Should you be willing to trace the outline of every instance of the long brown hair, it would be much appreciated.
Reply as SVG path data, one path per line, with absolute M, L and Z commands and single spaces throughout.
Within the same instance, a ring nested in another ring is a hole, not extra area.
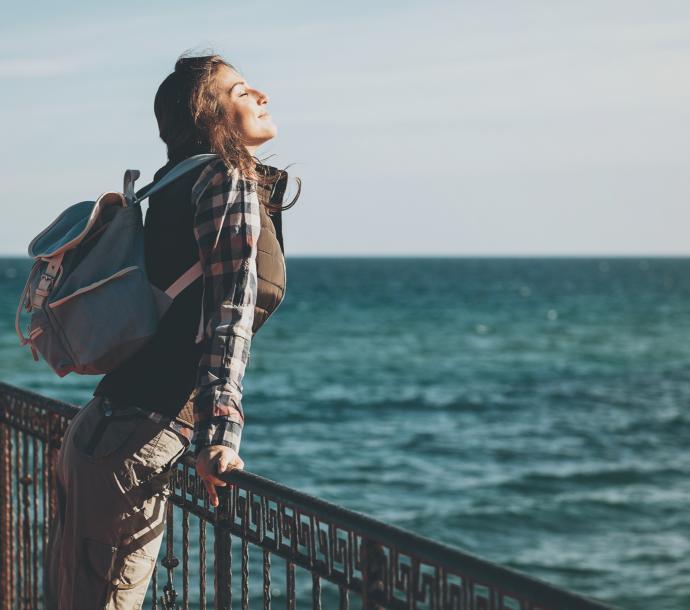
M 282 177 L 284 170 L 272 171 L 258 159 L 251 155 L 241 140 L 241 135 L 227 118 L 224 107 L 219 103 L 216 74 L 222 64 L 236 72 L 236 68 L 217 54 L 194 56 L 183 54 L 177 59 L 173 72 L 164 79 L 155 96 L 154 109 L 159 128 L 159 134 L 167 147 L 168 161 L 177 162 L 194 154 L 209 152 L 217 153 L 231 173 L 235 166 L 246 179 L 256 180 L 259 185 L 275 187 L 276 182 Z M 298 187 L 297 194 L 287 206 L 273 208 L 283 210 L 293 207 L 302 191 L 300 177 L 295 177 Z

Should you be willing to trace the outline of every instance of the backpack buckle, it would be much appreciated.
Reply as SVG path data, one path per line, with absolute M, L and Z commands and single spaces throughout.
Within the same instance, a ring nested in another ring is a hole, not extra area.
M 129 206 L 133 205 L 136 199 L 136 195 L 134 191 L 134 185 L 136 181 L 140 176 L 140 172 L 137 170 L 129 169 L 125 171 L 124 180 L 123 192 L 128 207 Z
M 41 276 L 41 280 L 43 280 L 47 283 L 44 286 L 46 290 L 48 290 L 53 287 L 52 286 L 55 278 L 55 276 L 48 273 L 42 273 Z
M 35 289 L 35 293 L 37 297 L 36 301 L 38 302 L 33 305 L 36 306 L 41 307 L 44 299 L 47 298 L 52 288 L 55 277 L 48 273 L 42 273 L 40 277 L 39 286 Z

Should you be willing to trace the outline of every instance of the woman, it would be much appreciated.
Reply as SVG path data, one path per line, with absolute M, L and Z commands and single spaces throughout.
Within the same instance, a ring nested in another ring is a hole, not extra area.
M 253 336 L 283 300 L 286 279 L 280 212 L 296 202 L 280 208 L 288 174 L 255 160 L 255 149 L 275 136 L 277 130 L 267 109 L 268 95 L 251 86 L 240 73 L 218 55 L 181 57 L 157 91 L 154 107 L 161 137 L 167 146 L 168 163 L 155 174 L 157 180 L 182 160 L 194 154 L 213 152 L 219 157 L 184 176 L 151 197 L 145 223 L 146 269 L 152 284 L 163 290 L 199 259 L 205 273 L 180 294 L 162 319 L 154 339 L 119 367 L 102 378 L 91 399 L 68 426 L 59 454 L 57 468 L 58 518 L 52 533 L 46 580 L 46 608 L 63 610 L 141 608 L 161 543 L 171 468 L 193 442 L 198 474 L 203 480 L 213 507 L 218 505 L 216 486 L 226 485 L 216 475 L 245 465 L 238 452 L 245 417 L 241 403 L 243 378 Z

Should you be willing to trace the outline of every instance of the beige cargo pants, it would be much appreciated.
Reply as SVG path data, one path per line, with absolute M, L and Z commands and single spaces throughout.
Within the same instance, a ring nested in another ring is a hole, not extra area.
M 69 424 L 60 449 L 57 466 L 57 517 L 49 545 L 45 579 L 45 597 L 47 610 L 135 610 L 141 608 L 158 554 L 164 529 L 167 499 L 170 494 L 170 469 L 186 450 L 189 441 L 173 430 L 133 412 L 109 414 L 112 404 L 107 398 L 96 396 L 86 404 Z

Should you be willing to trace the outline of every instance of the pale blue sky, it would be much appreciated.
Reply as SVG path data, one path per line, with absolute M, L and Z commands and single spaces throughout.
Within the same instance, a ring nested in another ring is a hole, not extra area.
M 141 169 L 143 186 L 166 160 L 152 108 L 155 91 L 182 51 L 209 47 L 225 56 L 252 84 L 268 92 L 279 136 L 258 151 L 303 179 L 302 198 L 284 219 L 286 254 L 483 255 L 690 254 L 690 2 L 632 0 L 429 2 L 139 2 L 121 0 L 109 4 L 32 2 L 26 9 L 16 2 L 4 8 L 0 34 L 1 164 L 4 218 L 0 231 L 0 255 L 24 255 L 28 242 L 68 205 L 120 187 L 125 168 Z

